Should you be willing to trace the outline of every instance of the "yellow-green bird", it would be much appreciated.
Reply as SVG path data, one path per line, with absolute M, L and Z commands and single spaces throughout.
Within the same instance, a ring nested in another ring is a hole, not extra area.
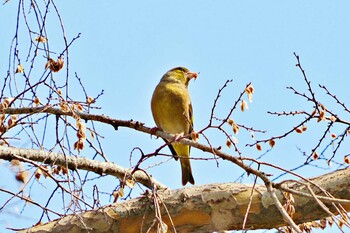
M 154 91 L 151 102 L 151 107 L 154 120 L 158 128 L 168 133 L 179 135 L 179 134 L 188 135 L 193 131 L 193 113 L 188 86 L 190 79 L 196 79 L 198 74 L 194 72 L 190 72 L 187 68 L 181 67 L 176 67 L 164 74 Z M 176 160 L 179 156 L 182 170 L 182 184 L 186 186 L 187 182 L 194 184 L 195 182 L 193 177 L 189 158 L 190 156 L 190 146 L 175 142 L 168 146 L 169 147 Z

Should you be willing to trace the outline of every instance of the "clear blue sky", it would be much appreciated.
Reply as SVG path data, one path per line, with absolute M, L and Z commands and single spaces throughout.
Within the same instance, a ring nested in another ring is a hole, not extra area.
M 266 111 L 301 110 L 311 111 L 312 105 L 288 91 L 285 86 L 293 86 L 304 92 L 306 88 L 300 72 L 295 66 L 294 52 L 301 56 L 301 61 L 318 95 L 330 108 L 342 112 L 334 103 L 325 97 L 325 93 L 317 89 L 318 84 L 325 84 L 345 102 L 350 104 L 348 93 L 350 42 L 350 1 L 344 1 L 202 1 L 134 1 L 130 2 L 112 1 L 56 1 L 63 19 L 68 41 L 81 32 L 81 37 L 70 47 L 70 67 L 72 78 L 75 71 L 83 81 L 89 94 L 94 97 L 103 89 L 105 93 L 96 104 L 103 109 L 94 112 L 119 119 L 132 119 L 140 121 L 151 127 L 155 126 L 150 109 L 150 99 L 155 86 L 166 71 L 176 66 L 183 66 L 200 73 L 198 79 L 190 84 L 190 88 L 195 118 L 195 129 L 199 130 L 207 125 L 213 101 L 219 89 L 227 79 L 234 79 L 233 83 L 226 89 L 218 107 L 218 117 L 223 117 L 248 82 L 252 82 L 256 92 L 247 112 L 235 112 L 232 118 L 239 123 L 269 131 L 266 135 L 255 135 L 259 139 L 277 135 L 286 131 L 303 118 L 279 118 L 268 115 Z M 105 137 L 103 141 L 105 152 L 110 160 L 125 167 L 129 167 L 129 154 L 133 147 L 137 146 L 150 153 L 163 142 L 129 129 L 114 130 L 110 127 L 99 127 Z M 290 169 L 303 163 L 304 159 L 296 147 L 307 152 L 315 145 L 326 124 L 312 124 L 304 135 L 294 135 L 280 142 L 262 159 Z M 221 161 L 218 168 L 214 161 L 192 161 L 193 173 L 197 184 L 234 181 L 243 171 L 233 164 Z M 7 72 L 9 46 L 14 33 L 17 1 L 12 0 L 0 8 L 2 38 L 0 38 L 0 74 L 4 78 Z M 181 188 L 180 165 L 173 160 L 149 170 L 155 178 L 172 188 Z M 64 49 L 56 17 L 52 16 L 49 20 L 48 30 L 50 49 L 59 52 Z M 243 146 L 251 141 L 249 134 L 241 132 L 238 136 L 239 145 L 245 156 L 258 157 L 267 150 L 267 144 L 261 153 Z M 308 166 L 297 171 L 309 177 L 330 171 Z M 225 139 L 211 131 L 209 135 L 214 145 L 225 145 Z M 0 221 L 0 232 L 7 223 L 14 227 L 18 227 L 11 220 Z M 209 157 L 200 151 L 192 149 L 193 157 Z M 341 161 L 349 146 L 345 146 L 336 159 Z M 71 86 L 72 97 L 82 98 Z M 319 161 L 317 165 L 327 168 L 325 161 Z M 156 158 L 148 164 L 159 162 L 163 158 Z M 111 184 L 102 185 L 107 193 Z M 251 184 L 253 178 L 249 177 L 243 181 Z M 64 78 L 64 73 L 56 73 L 57 78 Z M 340 133 L 340 128 L 334 127 L 334 133 Z M 280 173 L 275 170 L 266 169 L 276 175 Z M 0 174 L 4 175 L 8 170 L 1 169 Z M 31 222 L 23 221 L 24 227 Z M 329 157 L 331 149 L 324 154 Z M 334 232 L 334 228 L 325 232 Z M 0 194 L 1 199 L 7 198 Z

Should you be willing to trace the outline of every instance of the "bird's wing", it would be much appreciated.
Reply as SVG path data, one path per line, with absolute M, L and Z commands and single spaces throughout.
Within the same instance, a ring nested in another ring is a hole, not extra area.
M 189 127 L 187 134 L 191 134 L 193 130 L 193 125 L 194 121 L 193 112 L 192 104 L 191 103 L 189 104 L 188 117 L 190 119 L 185 119 L 190 122 Z M 175 160 L 178 160 L 177 154 L 174 148 L 170 143 L 168 146 L 171 152 L 174 156 Z M 189 136 L 188 139 L 191 139 L 191 136 Z M 168 142 L 165 139 L 163 140 L 166 142 Z M 191 147 L 189 147 L 189 150 L 191 150 Z
M 170 143 L 168 146 L 172 154 L 173 155 L 174 155 L 175 160 L 178 160 L 177 154 L 174 148 Z M 164 139 L 163 139 L 167 144 L 168 142 L 168 141 Z
M 190 125 L 188 134 L 191 134 L 193 130 L 194 119 L 193 114 L 192 104 L 190 102 L 189 107 L 189 115 Z

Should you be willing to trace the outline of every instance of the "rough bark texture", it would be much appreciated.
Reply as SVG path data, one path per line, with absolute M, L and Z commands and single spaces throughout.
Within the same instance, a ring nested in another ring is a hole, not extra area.
M 168 232 L 174 232 L 174 228 L 179 232 L 206 232 L 241 229 L 252 189 L 251 185 L 231 183 L 188 187 L 177 190 L 170 190 L 158 191 L 158 202 L 161 212 L 161 218 L 167 226 Z M 149 194 L 125 202 L 115 204 L 98 209 L 74 215 L 70 215 L 43 225 L 34 227 L 22 232 L 121 232 L 125 233 L 138 232 L 146 232 L 153 226 L 151 232 L 155 232 L 160 225 L 156 220 L 153 194 Z M 257 229 L 263 229 L 274 228 L 285 225 L 281 215 L 269 197 L 270 196 L 263 185 L 255 185 L 246 228 Z M 337 198 L 350 199 L 350 169 L 346 169 L 327 174 L 310 180 L 326 190 Z M 296 211 L 292 219 L 298 224 L 327 217 L 326 213 L 319 206 L 314 199 L 294 195 Z M 288 188 L 308 193 L 307 189 L 299 184 L 293 183 Z M 346 210 L 350 212 L 350 200 L 342 205 Z M 332 206 L 331 202 L 326 203 L 333 213 L 338 214 Z M 317 188 L 313 187 L 314 193 L 324 196 Z M 281 202 L 284 202 L 281 192 L 277 191 Z M 166 206 L 168 214 L 164 207 Z

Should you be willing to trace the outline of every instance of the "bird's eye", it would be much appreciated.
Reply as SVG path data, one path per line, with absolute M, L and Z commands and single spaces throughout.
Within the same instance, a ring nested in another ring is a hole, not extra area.
M 180 66 L 179 70 L 185 73 L 187 72 L 185 68 L 181 67 Z
M 176 67 L 170 70 L 170 71 L 174 72 L 178 72 L 187 73 L 188 71 L 189 70 L 184 67 Z

